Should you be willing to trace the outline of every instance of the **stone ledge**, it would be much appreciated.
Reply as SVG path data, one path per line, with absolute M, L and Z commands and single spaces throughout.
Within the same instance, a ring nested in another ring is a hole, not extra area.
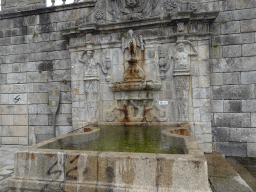
M 225 191 L 234 192 L 240 191 L 247 192 L 253 192 L 252 190 L 247 184 L 240 176 L 227 162 L 224 157 L 222 157 L 219 153 L 215 152 L 211 153 L 213 154 L 207 154 L 205 155 L 207 160 L 208 168 L 208 173 L 211 186 L 214 192 L 221 192 Z

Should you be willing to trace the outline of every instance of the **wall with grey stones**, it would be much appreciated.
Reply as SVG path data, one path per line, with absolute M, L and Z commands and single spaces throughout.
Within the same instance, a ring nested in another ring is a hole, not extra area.
M 212 123 L 213 145 L 213 149 L 227 156 L 256 156 L 256 105 L 255 87 L 256 79 L 256 37 L 256 0 L 229 0 L 227 1 L 220 1 L 218 8 L 220 12 L 212 27 L 212 38 L 210 58 L 211 70 L 212 102 Z M 212 1 L 212 4 L 217 3 Z
M 92 9 L 89 4 L 83 3 L 47 8 L 25 8 L 18 11 L 6 10 L 0 16 L 0 59 L 1 69 L 0 74 L 1 82 L 1 143 L 5 145 L 23 145 L 32 144 L 52 137 L 53 131 L 52 116 L 49 108 L 48 91 L 54 89 L 61 91 L 60 104 L 57 116 L 57 134 L 64 134 L 72 130 L 71 62 L 68 42 L 62 35 L 61 30 L 73 26 L 76 20 Z M 256 98 L 255 92 L 256 54 L 256 5 L 255 0 L 215 0 L 203 1 L 199 0 L 196 2 L 203 2 L 200 7 L 200 12 L 221 11 L 211 27 L 212 37 L 210 44 L 210 69 L 205 65 L 196 64 L 197 68 L 192 68 L 197 75 L 192 77 L 193 97 L 193 118 L 195 122 L 200 122 L 193 127 L 195 137 L 202 149 L 207 142 L 208 149 L 213 141 L 213 149 L 227 156 L 256 156 Z M 208 41 L 201 41 L 197 46 L 208 46 Z M 209 115 L 210 106 L 212 114 L 211 119 Z M 211 105 L 207 101 L 211 96 Z M 208 130 L 212 126 L 212 133 Z
M 60 90 L 60 105 L 57 114 L 56 125 L 57 123 L 57 135 L 64 134 L 72 130 L 71 105 L 70 55 L 67 49 L 67 41 L 61 36 L 61 30 L 67 27 L 71 21 L 75 20 L 82 9 L 78 10 L 77 9 L 69 10 L 69 6 L 63 7 L 38 9 L 34 10 L 23 10 L 23 12 L 10 13 L 6 10 L 0 17 L 0 39 L 1 89 L 1 141 L 2 145 L 27 145 L 29 140 L 29 145 L 51 138 L 53 134 L 53 124 L 49 106 L 48 95 L 48 90 Z

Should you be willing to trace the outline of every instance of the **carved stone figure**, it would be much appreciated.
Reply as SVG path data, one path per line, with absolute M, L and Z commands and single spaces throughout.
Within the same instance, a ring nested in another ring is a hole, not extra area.
M 92 50 L 88 50 L 88 51 L 83 53 L 81 57 L 81 59 L 79 59 L 79 62 L 81 62 L 85 64 L 84 72 L 85 76 L 88 75 L 97 75 L 97 66 L 93 58 L 93 52 Z M 86 52 L 87 56 L 85 60 L 83 60 L 83 58 Z
M 97 63 L 100 67 L 103 73 L 107 75 L 106 80 L 108 82 L 112 81 L 111 80 L 111 77 L 109 71 L 111 67 L 111 61 L 108 55 L 109 54 L 105 55 L 105 57 L 101 62 Z
M 188 108 L 189 96 L 189 92 L 188 77 L 177 77 L 175 78 L 176 84 L 176 91 L 177 107 L 179 119 L 183 121 L 187 120 L 188 115 Z
M 185 30 L 185 26 L 183 22 L 179 23 L 177 23 L 177 31 L 180 32 L 184 32 Z
M 170 68 L 170 64 L 167 60 L 165 55 L 165 51 L 164 47 L 159 47 L 158 51 L 159 59 L 159 64 L 158 62 L 160 72 L 160 76 L 161 80 L 164 80 L 166 77 L 166 73 L 169 69 Z
M 190 57 L 188 56 L 196 56 L 198 55 L 197 51 L 190 41 L 182 40 L 178 40 L 176 43 L 176 51 L 174 56 L 175 70 L 185 70 L 190 71 L 189 61 Z M 188 44 L 192 47 L 193 51 L 194 52 L 188 52 L 185 47 L 186 44 Z
M 123 37 L 122 38 L 122 49 L 124 53 L 127 48 L 131 54 L 132 57 L 136 57 L 137 47 L 140 47 L 142 51 L 143 49 L 144 51 L 144 44 L 142 36 L 140 34 L 139 38 L 135 38 L 134 36 L 134 32 L 133 30 L 129 30 L 127 34 L 127 38 Z

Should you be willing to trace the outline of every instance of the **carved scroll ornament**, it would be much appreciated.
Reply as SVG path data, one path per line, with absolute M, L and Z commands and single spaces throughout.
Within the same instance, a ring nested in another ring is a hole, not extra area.
M 167 110 L 162 108 L 161 107 L 157 105 L 157 102 L 150 100 L 125 100 L 123 101 L 113 101 L 114 103 L 112 108 L 105 111 L 105 121 L 109 122 L 113 122 L 116 119 L 121 122 L 151 122 L 155 119 L 160 122 L 168 121 L 167 120 Z M 115 112 L 117 111 L 121 112 L 119 113 Z

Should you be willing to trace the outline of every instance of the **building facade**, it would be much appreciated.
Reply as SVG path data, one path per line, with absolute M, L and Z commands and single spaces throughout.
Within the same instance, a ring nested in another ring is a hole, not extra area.
M 256 94 L 255 90 L 256 56 L 256 4 L 254 0 L 201 0 L 187 1 L 165 0 L 154 1 L 138 0 L 124 0 L 120 1 L 106 0 L 86 0 L 67 5 L 46 7 L 46 1 L 37 0 L 22 0 L 18 1 L 3 1 L 0 18 L 1 110 L 1 145 L 30 145 L 53 137 L 56 127 L 56 135 L 62 135 L 89 124 L 144 122 L 155 124 L 189 123 L 191 134 L 196 140 L 200 149 L 209 153 L 215 150 L 227 156 L 256 156 Z

